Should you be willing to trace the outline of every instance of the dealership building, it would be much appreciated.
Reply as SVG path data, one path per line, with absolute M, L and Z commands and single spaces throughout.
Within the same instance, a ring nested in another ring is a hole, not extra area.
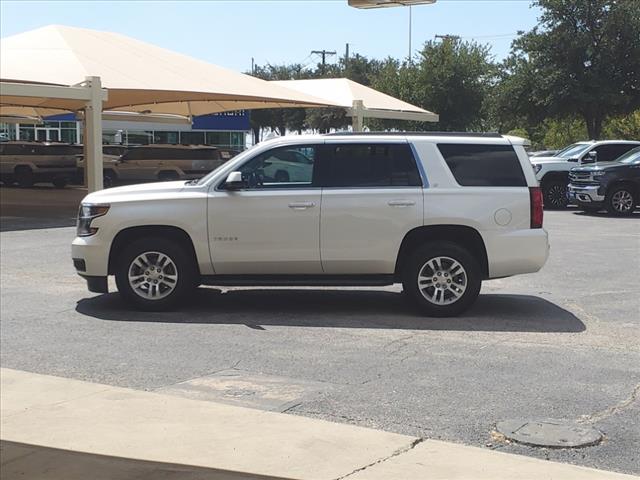
M 192 117 L 191 123 L 185 117 L 176 120 L 169 117 L 155 118 L 151 122 L 136 118 L 135 120 L 124 119 L 103 119 L 103 144 L 141 145 L 153 143 L 174 144 L 197 144 L 210 145 L 241 150 L 245 148 L 247 135 L 250 131 L 249 112 L 244 110 Z M 74 113 L 45 117 L 41 123 L 0 123 L 0 132 L 3 138 L 11 140 L 44 141 L 75 143 L 82 143 L 82 122 L 76 119 Z

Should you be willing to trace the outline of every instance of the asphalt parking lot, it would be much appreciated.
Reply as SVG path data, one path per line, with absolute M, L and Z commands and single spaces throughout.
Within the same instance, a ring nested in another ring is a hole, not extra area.
M 382 289 L 200 289 L 191 305 L 179 312 L 154 314 L 126 311 L 115 294 L 91 295 L 72 267 L 68 247 L 74 235 L 73 227 L 45 228 L 37 217 L 3 209 L 1 241 L 1 362 L 4 367 L 273 410 L 478 446 L 622 472 L 640 474 L 640 215 L 622 219 L 582 214 L 576 211 L 546 212 L 545 224 L 553 247 L 548 264 L 537 274 L 485 282 L 477 305 L 463 317 L 452 319 L 421 318 L 403 302 L 399 286 Z M 599 445 L 577 449 L 544 449 L 506 443 L 491 434 L 496 421 L 519 417 L 576 420 L 604 431 L 605 440 Z M 67 213 L 61 213 L 60 222 L 69 221 Z

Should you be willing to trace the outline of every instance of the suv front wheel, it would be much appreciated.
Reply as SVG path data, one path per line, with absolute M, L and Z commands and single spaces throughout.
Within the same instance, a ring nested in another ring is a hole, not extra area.
M 435 242 L 422 245 L 411 254 L 405 264 L 403 271 L 403 284 L 404 290 L 417 305 L 424 314 L 435 317 L 446 317 L 455 316 L 467 310 L 478 297 L 481 286 L 481 278 L 480 269 L 477 262 L 468 250 L 453 243 L 447 242 Z
M 197 271 L 194 260 L 180 244 L 159 238 L 141 238 L 130 244 L 119 257 L 115 273 L 117 288 L 123 298 L 130 304 L 138 309 L 150 311 L 159 311 L 168 310 L 178 305 L 192 292 L 196 285 Z

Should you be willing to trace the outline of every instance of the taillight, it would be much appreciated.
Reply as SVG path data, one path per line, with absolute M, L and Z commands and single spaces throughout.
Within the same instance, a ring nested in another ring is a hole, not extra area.
M 534 229 L 538 228 L 542 228 L 543 224 L 543 198 L 542 191 L 540 187 L 529 187 L 530 197 L 530 228 Z

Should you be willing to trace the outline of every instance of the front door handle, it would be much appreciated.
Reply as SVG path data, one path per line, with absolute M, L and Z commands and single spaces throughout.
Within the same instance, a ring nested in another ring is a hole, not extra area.
M 406 207 L 413 206 L 415 205 L 415 201 L 405 200 L 392 200 L 388 202 L 388 205 L 394 207 Z
M 297 210 L 303 210 L 315 207 L 315 203 L 313 202 L 293 202 L 288 204 L 289 208 Z

